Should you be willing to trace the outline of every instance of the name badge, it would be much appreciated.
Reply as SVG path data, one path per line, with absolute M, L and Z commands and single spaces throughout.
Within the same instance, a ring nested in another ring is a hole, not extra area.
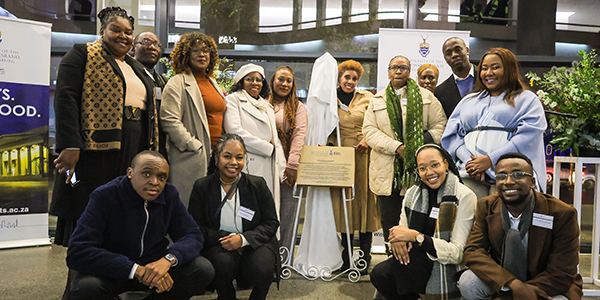
M 240 206 L 240 207 L 237 214 L 240 217 L 249 221 L 252 221 L 255 211 L 250 209 L 243 206 Z
M 162 98 L 162 91 L 161 87 L 154 87 L 155 93 L 155 97 L 157 100 L 161 100 Z
M 439 208 L 437 207 L 432 207 L 432 208 L 429 218 L 436 219 L 436 221 L 439 217 Z
M 402 98 L 401 101 L 401 105 L 406 106 L 407 106 L 407 98 Z
M 553 221 L 554 217 L 552 216 L 537 213 L 533 213 L 532 225 L 535 226 L 552 230 L 553 226 Z

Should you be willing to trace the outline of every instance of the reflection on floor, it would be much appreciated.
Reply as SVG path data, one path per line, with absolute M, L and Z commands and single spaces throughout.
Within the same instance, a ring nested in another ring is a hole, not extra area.
M 63 290 L 67 272 L 65 261 L 66 249 L 55 245 L 48 247 L 38 247 L 0 250 L 0 283 L 0 298 L 6 300 L 13 299 L 42 300 L 46 299 L 53 300 L 60 299 Z M 274 283 L 267 299 L 296 299 L 300 300 L 317 299 L 372 299 L 374 288 L 370 283 L 368 276 L 364 276 L 356 283 L 350 282 L 347 277 L 340 277 L 331 282 L 325 282 L 320 279 L 309 281 L 295 273 L 290 279 L 281 281 L 279 291 Z M 192 298 L 194 300 L 210 300 L 218 298 L 215 293 L 210 293 Z M 238 292 L 238 298 L 245 299 L 249 298 L 250 290 Z M 582 254 L 581 263 L 582 268 L 589 265 L 589 254 L 586 258 Z M 373 255 L 373 263 L 375 264 L 385 259 L 384 255 Z M 584 299 L 600 299 L 600 297 L 585 297 Z M 581 273 L 587 273 L 583 269 Z

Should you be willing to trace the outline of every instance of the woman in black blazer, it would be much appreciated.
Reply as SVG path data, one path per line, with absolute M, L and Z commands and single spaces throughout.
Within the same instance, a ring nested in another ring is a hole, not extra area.
M 254 287 L 249 299 L 265 299 L 271 284 L 278 273 L 279 267 L 278 242 L 275 235 L 279 226 L 272 194 L 263 178 L 241 173 L 245 163 L 246 149 L 242 138 L 235 134 L 222 134 L 213 151 L 217 167 L 217 171 L 195 182 L 189 202 L 189 211 L 198 224 L 205 239 L 202 254 L 208 258 L 215 268 L 215 276 L 211 286 L 217 290 L 219 300 L 236 299 L 236 291 L 232 283 L 233 279 Z

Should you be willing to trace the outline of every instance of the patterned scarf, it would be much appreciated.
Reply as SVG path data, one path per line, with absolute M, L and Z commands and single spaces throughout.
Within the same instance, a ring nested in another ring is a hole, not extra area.
M 124 95 L 123 82 L 120 77 L 116 75 L 112 67 L 109 63 L 103 56 L 102 40 L 100 39 L 93 42 L 87 43 L 87 62 L 86 62 L 82 96 L 81 121 L 81 128 L 84 139 L 84 150 L 111 150 L 120 149 L 121 145 L 121 137 Z
M 452 172 L 448 172 L 444 184 L 438 189 L 437 196 L 437 201 L 439 208 L 439 212 L 433 237 L 441 239 L 450 242 L 458 208 L 458 201 L 456 197 L 457 186 L 459 185 L 459 177 Z M 456 285 L 456 281 L 454 275 L 461 269 L 461 265 L 448 264 L 444 265 L 434 260 L 432 271 L 426 286 L 426 299 L 461 299 L 461 295 Z M 421 231 L 428 217 L 429 205 L 429 191 L 423 182 L 422 187 L 416 186 L 410 189 L 405 196 L 406 206 L 406 212 L 409 228 Z
M 394 165 L 394 188 L 397 189 L 401 187 L 411 187 L 416 181 L 416 175 L 414 171 L 416 167 L 415 154 L 417 149 L 423 145 L 423 106 L 422 97 L 418 84 L 412 79 L 408 79 L 406 86 L 407 105 L 406 122 L 404 122 L 406 137 L 406 141 L 403 141 L 403 125 L 401 105 L 401 100 L 400 96 L 396 94 L 394 89 L 390 83 L 386 89 L 386 106 L 391 125 L 397 140 L 403 143 L 405 147 L 404 152 L 404 160 L 396 153 L 396 162 Z

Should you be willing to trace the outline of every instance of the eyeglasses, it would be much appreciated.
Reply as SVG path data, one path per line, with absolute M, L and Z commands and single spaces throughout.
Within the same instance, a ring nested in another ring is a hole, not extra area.
M 393 66 L 389 66 L 388 69 L 390 71 L 396 72 L 398 70 L 402 70 L 400 71 L 405 72 L 411 69 L 408 66 L 404 65 L 399 66 L 397 65 L 391 65 Z
M 159 42 L 153 42 L 149 40 L 142 40 L 138 42 L 137 43 L 137 44 L 141 44 L 147 47 L 153 46 L 159 49 L 162 49 L 162 44 Z
M 261 83 L 263 82 L 263 79 L 259 77 L 245 77 L 244 80 L 245 82 L 250 83 L 256 82 Z
M 192 55 L 193 54 L 210 55 L 211 53 L 211 49 L 207 47 L 201 49 L 197 48 L 192 48 L 191 51 Z
M 421 166 L 417 167 L 417 171 L 421 174 L 422 174 L 426 173 L 429 168 L 430 168 L 435 171 L 436 170 L 440 168 L 442 164 L 441 162 L 434 162 L 431 165 L 427 166 Z
M 529 173 L 522 171 L 516 171 L 509 174 L 503 173 L 499 173 L 495 175 L 497 181 L 503 181 L 507 180 L 509 176 L 511 177 L 513 181 L 524 179 L 526 176 L 530 176 L 533 177 L 533 175 Z

